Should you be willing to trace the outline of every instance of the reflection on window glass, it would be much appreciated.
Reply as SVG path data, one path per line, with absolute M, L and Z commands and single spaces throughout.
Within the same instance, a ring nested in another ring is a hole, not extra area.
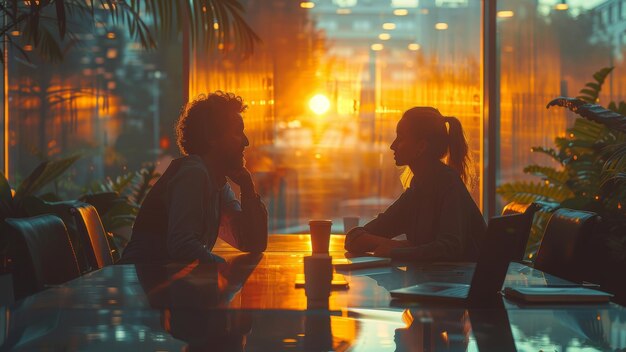
M 464 125 L 478 172 L 481 129 L 480 52 L 480 1 L 356 1 L 320 0 L 304 9 L 299 2 L 273 0 L 261 2 L 245 2 L 249 22 L 263 42 L 250 59 L 242 61 L 197 50 L 192 54 L 190 95 L 221 89 L 237 92 L 246 99 L 249 109 L 244 118 L 252 146 L 246 153 L 247 165 L 254 174 L 258 189 L 267 204 L 270 215 L 270 233 L 307 232 L 309 218 L 329 218 L 335 220 L 335 231 L 341 231 L 341 216 L 359 215 L 363 224 L 390 205 L 402 191 L 399 175 L 401 171 L 396 168 L 389 147 L 395 135 L 395 127 L 403 111 L 413 106 L 435 106 L 444 114 L 458 117 Z M 475 200 L 479 201 L 479 184 L 472 189 Z
M 603 105 L 624 95 L 625 86 L 621 83 L 626 72 L 623 62 L 623 45 L 621 39 L 625 22 L 610 15 L 610 11 L 616 11 L 621 2 L 617 0 L 581 1 L 561 1 L 507 0 L 498 2 L 498 32 L 500 95 L 500 126 L 499 171 L 498 184 L 516 181 L 544 182 L 539 178 L 523 171 L 525 167 L 536 164 L 560 168 L 560 164 L 545 154 L 530 151 L 532 147 L 556 148 L 554 141 L 556 137 L 566 137 L 566 128 L 571 126 L 575 115 L 559 108 L 546 109 L 546 103 L 559 96 L 576 97 L 587 82 L 593 81 L 593 74 L 602 68 L 612 66 L 617 67 L 604 83 L 598 102 Z M 504 12 L 508 16 L 500 16 Z
M 246 131 L 252 143 L 246 159 L 270 214 L 270 232 L 277 233 L 307 232 L 309 218 L 329 218 L 335 220 L 334 232 L 342 231 L 342 216 L 359 216 L 363 224 L 390 205 L 403 190 L 389 147 L 395 135 L 395 127 L 403 111 L 414 106 L 432 106 L 461 120 L 468 137 L 477 177 L 480 169 L 481 107 L 480 28 L 480 0 L 343 0 L 291 1 L 282 0 L 242 1 L 248 22 L 262 40 L 254 54 L 246 59 L 196 48 L 192 49 L 189 80 L 189 96 L 219 90 L 231 91 L 243 96 L 250 108 L 245 115 Z M 182 103 L 183 48 L 179 40 L 160 41 L 158 51 L 144 51 L 119 23 L 108 23 L 104 16 L 93 26 L 86 22 L 76 33 L 81 45 L 68 44 L 63 62 L 51 63 L 38 58 L 36 50 L 25 46 L 29 59 L 15 51 L 10 54 L 10 179 L 15 186 L 26 177 L 40 161 L 80 154 L 81 158 L 52 185 L 60 199 L 73 199 L 109 179 L 113 180 L 154 162 L 161 172 L 178 153 L 172 131 Z M 471 190 L 475 200 L 479 203 L 480 186 L 477 181 Z M 18 38 L 19 31 L 9 34 Z M 222 44 L 218 51 L 227 52 Z
M 140 44 L 130 38 L 129 30 L 120 23 L 104 23 L 107 17 L 103 15 L 94 26 L 89 19 L 78 16 L 68 21 L 75 39 L 62 41 L 61 46 L 64 56 L 63 61 L 53 62 L 42 58 L 38 51 L 27 45 L 25 55 L 11 47 L 9 51 L 10 181 L 15 187 L 43 160 L 56 159 L 78 154 L 81 158 L 55 182 L 52 189 L 60 199 L 72 199 L 88 191 L 95 184 L 101 184 L 106 179 L 137 171 L 146 164 L 156 162 L 163 152 L 173 150 L 171 128 L 182 103 L 181 94 L 182 48 L 175 40 L 160 43 L 159 51 L 145 51 Z M 26 40 L 18 30 L 11 33 L 15 41 Z

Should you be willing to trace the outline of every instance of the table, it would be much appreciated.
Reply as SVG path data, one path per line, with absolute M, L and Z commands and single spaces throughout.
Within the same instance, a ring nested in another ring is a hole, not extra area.
M 227 264 L 213 265 L 190 264 L 109 266 L 60 286 L 33 295 L 11 306 L 0 308 L 0 350 L 153 350 L 164 351 L 197 350 L 220 351 L 340 350 L 371 351 L 466 350 L 507 351 L 512 350 L 562 350 L 584 346 L 589 350 L 612 350 L 626 347 L 626 308 L 614 304 L 582 305 L 521 306 L 503 298 L 502 306 L 488 309 L 466 309 L 461 306 L 414 304 L 403 306 L 390 305 L 389 290 L 426 281 L 470 282 L 473 264 L 443 263 L 428 265 L 400 263 L 392 267 L 361 270 L 345 273 L 350 285 L 349 290 L 333 291 L 328 302 L 307 302 L 304 290 L 294 288 L 295 274 L 302 272 L 302 258 L 309 253 L 308 235 L 271 235 L 267 252 L 262 255 L 249 255 L 238 252 L 222 242 L 216 245 L 215 252 L 227 259 Z M 506 285 L 533 285 L 564 281 L 512 262 L 507 275 Z M 343 257 L 343 236 L 332 236 L 331 256 Z

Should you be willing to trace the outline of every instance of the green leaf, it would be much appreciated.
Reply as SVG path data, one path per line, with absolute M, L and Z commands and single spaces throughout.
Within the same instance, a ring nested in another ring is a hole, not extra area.
M 136 179 L 132 187 L 132 194 L 130 195 L 130 199 L 133 203 L 138 205 L 142 204 L 149 190 L 151 189 L 153 181 L 159 178 L 160 174 L 156 172 L 156 165 L 152 164 L 151 165 L 138 171 Z
M 555 169 L 551 167 L 547 167 L 538 165 L 530 165 L 526 167 L 522 170 L 526 173 L 544 177 L 545 179 L 554 184 L 563 185 L 568 180 L 569 176 L 566 171 L 560 171 Z
M 16 199 L 20 199 L 26 196 L 35 194 L 37 192 L 46 185 L 57 178 L 76 162 L 81 157 L 78 155 L 54 161 L 47 161 L 43 162 L 21 183 L 16 192 L 15 197 Z
M 579 99 L 562 97 L 560 97 L 553 100 L 547 104 L 547 108 L 554 106 L 558 106 L 565 107 L 583 117 L 590 120 L 604 125 L 610 129 L 626 133 L 626 116 L 607 109 L 597 104 L 586 103 L 586 102 Z
M 564 159 L 564 155 L 561 154 L 563 153 L 558 153 L 552 148 L 546 148 L 538 146 L 536 147 L 532 147 L 531 150 L 532 152 L 541 153 L 546 155 L 550 157 L 557 162 L 561 164 L 563 164 Z
M 613 71 L 614 67 L 605 67 L 593 74 L 593 77 L 600 86 L 603 84 L 607 76 Z
M 543 182 L 539 183 L 533 182 L 519 182 L 506 183 L 499 186 L 496 191 L 507 202 L 531 203 L 537 201 L 560 202 L 573 196 L 573 193 L 566 187 L 558 185 L 547 185 Z

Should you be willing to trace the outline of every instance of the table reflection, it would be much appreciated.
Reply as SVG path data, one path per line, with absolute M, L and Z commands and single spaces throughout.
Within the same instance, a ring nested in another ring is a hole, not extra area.
M 281 245 L 289 241 L 279 237 L 272 250 L 262 255 L 244 255 L 233 251 L 219 252 L 228 262 L 212 266 L 198 263 L 141 266 L 123 265 L 106 267 L 59 287 L 46 290 L 0 310 L 0 351 L 66 350 L 241 351 L 271 351 L 294 350 L 325 351 L 510 351 L 567 350 L 610 351 L 626 349 L 626 308 L 614 304 L 592 305 L 523 305 L 504 299 L 501 306 L 485 308 L 417 303 L 394 307 L 387 291 L 427 281 L 470 282 L 474 265 L 461 263 L 428 265 L 395 263 L 389 267 L 364 269 L 344 273 L 350 285 L 348 290 L 332 291 L 328 300 L 312 302 L 294 283 L 296 275 L 303 272 L 303 258 L 308 252 L 285 252 Z M 520 286 L 568 283 L 512 262 L 507 275 L 506 285 Z M 302 247 L 307 237 L 292 245 Z M 344 253 L 331 252 L 337 258 Z
M 161 310 L 161 326 L 175 338 L 187 342 L 186 351 L 243 351 L 246 344 L 246 336 L 251 332 L 253 320 L 252 315 L 244 311 L 230 311 L 219 308 L 228 307 L 234 295 L 238 292 L 261 259 L 263 254 L 243 254 L 230 259 L 227 263 L 211 265 L 201 265 L 196 261 L 188 264 L 170 265 L 161 267 L 136 265 L 137 277 L 147 297 L 151 307 Z

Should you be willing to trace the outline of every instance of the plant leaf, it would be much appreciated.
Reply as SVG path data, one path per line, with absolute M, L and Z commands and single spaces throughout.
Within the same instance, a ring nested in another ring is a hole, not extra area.
M 552 183 L 563 185 L 568 180 L 569 176 L 567 172 L 554 169 L 555 168 L 536 165 L 530 165 L 525 167 L 523 171 L 530 174 L 543 177 Z
M 616 112 L 607 109 L 597 104 L 587 103 L 579 99 L 563 97 L 558 97 L 547 104 L 547 108 L 554 106 L 566 107 L 573 112 L 587 119 L 604 125 L 611 129 L 626 133 L 626 116 L 620 114 Z
M 539 201 L 557 202 L 559 203 L 566 199 L 573 197 L 575 195 L 566 187 L 555 185 L 547 185 L 544 183 L 519 181 L 517 182 L 507 183 L 500 186 L 495 190 L 507 202 L 529 203 Z
M 73 156 L 55 161 L 44 161 L 21 183 L 16 192 L 15 197 L 17 200 L 29 195 L 33 195 L 50 182 L 54 180 L 58 177 L 74 164 L 80 157 L 79 155 Z

